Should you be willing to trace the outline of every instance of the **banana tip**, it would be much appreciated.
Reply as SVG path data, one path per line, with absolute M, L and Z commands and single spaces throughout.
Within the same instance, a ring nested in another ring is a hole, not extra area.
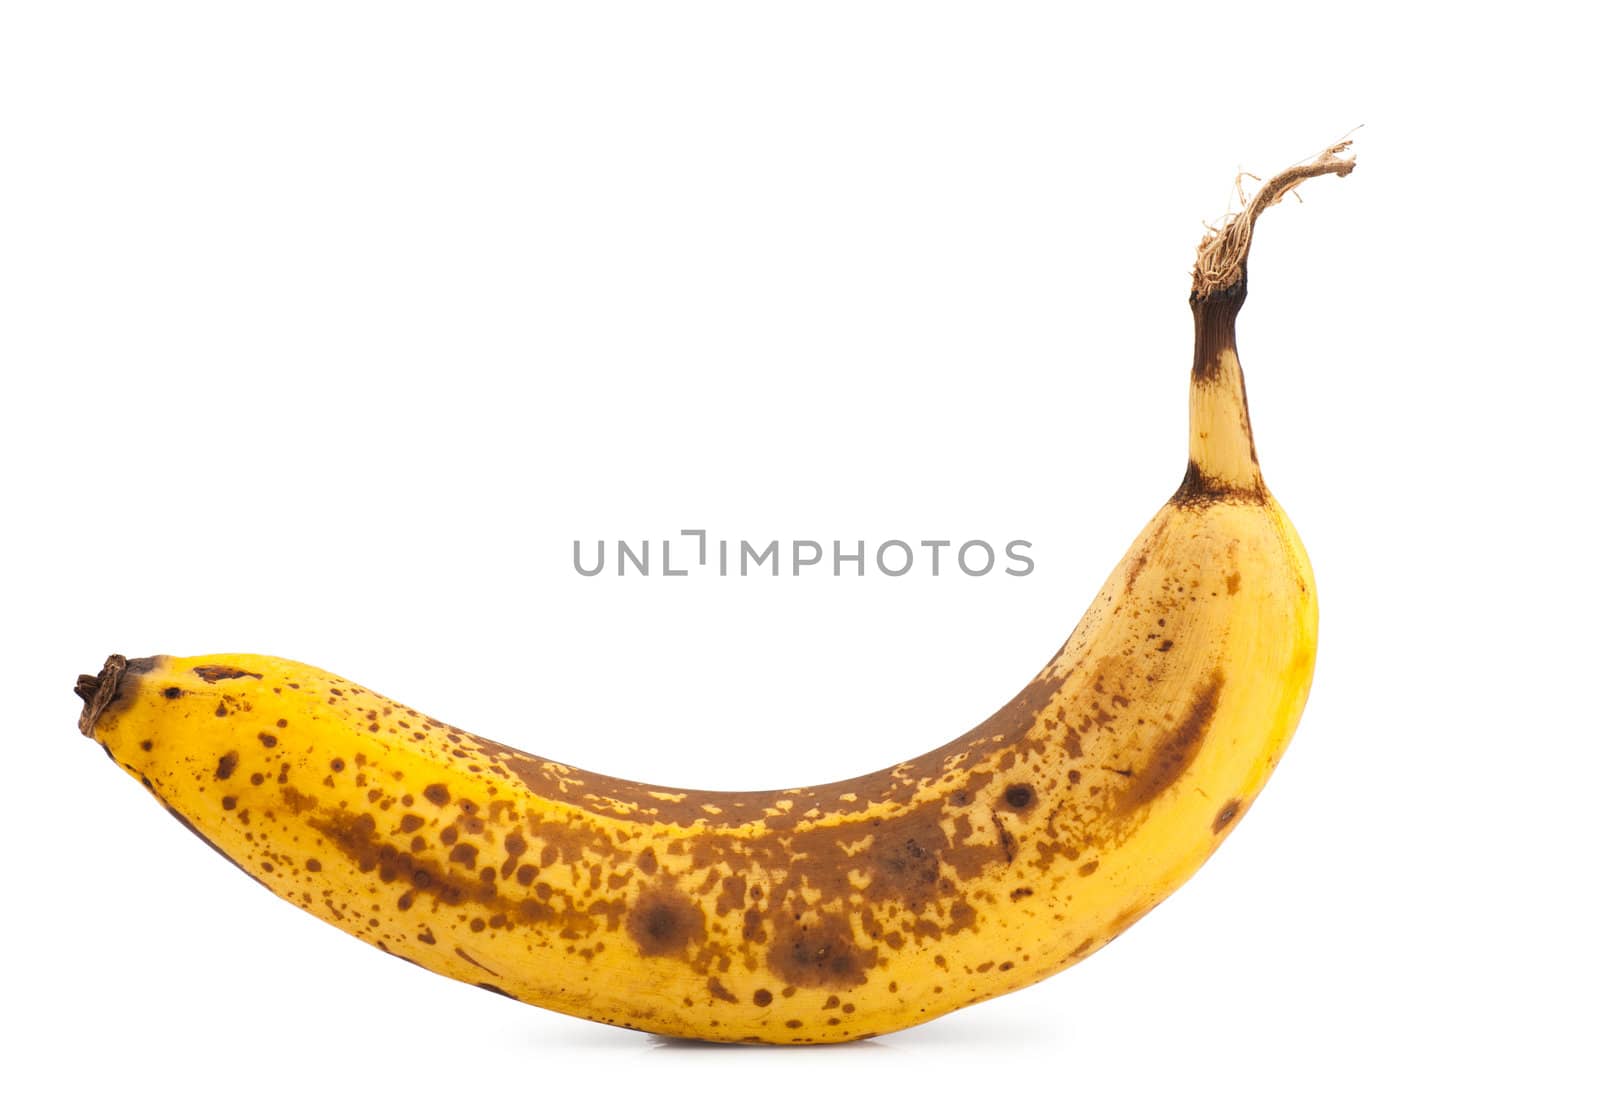
M 108 657 L 99 674 L 95 676 L 84 674 L 78 677 L 74 690 L 84 704 L 78 724 L 81 734 L 92 737 L 96 722 L 105 709 L 116 696 L 121 677 L 128 668 L 128 659 L 118 653 Z

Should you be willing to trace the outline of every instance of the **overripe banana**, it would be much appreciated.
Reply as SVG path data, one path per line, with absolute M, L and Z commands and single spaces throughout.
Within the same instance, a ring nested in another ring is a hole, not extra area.
M 1239 821 L 1283 752 L 1309 693 L 1318 623 L 1311 571 L 1300 540 L 1258 473 L 1234 333 L 1251 233 L 1259 213 L 1308 177 L 1351 170 L 1344 143 L 1266 183 L 1247 208 L 1202 243 L 1191 299 L 1196 325 L 1188 470 L 1178 491 L 1141 533 L 1062 649 L 1008 705 L 955 741 L 880 772 L 825 786 L 742 793 L 648 786 L 569 767 L 475 736 L 316 668 L 267 656 L 111 658 L 97 677 L 80 677 L 81 727 L 185 825 L 270 890 L 365 941 L 426 968 L 526 1002 L 612 1024 L 683 1037 L 756 1042 L 833 1042 L 897 1030 L 1042 979 L 1096 951 L 1181 884 Z

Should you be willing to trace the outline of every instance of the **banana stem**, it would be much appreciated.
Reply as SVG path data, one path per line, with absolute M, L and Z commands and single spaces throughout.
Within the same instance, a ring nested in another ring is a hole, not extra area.
M 1245 269 L 1256 220 L 1268 208 L 1275 205 L 1306 180 L 1331 173 L 1344 177 L 1354 170 L 1356 159 L 1338 157 L 1353 144 L 1348 138 L 1326 149 L 1309 163 L 1289 168 L 1265 182 L 1241 213 L 1230 215 L 1219 229 L 1210 230 L 1200 244 L 1193 276 L 1191 303 L 1224 295 L 1237 285 L 1239 302 L 1244 299 Z
M 1247 292 L 1246 268 L 1255 222 L 1266 209 L 1278 203 L 1304 181 L 1326 174 L 1347 175 L 1354 169 L 1354 157 L 1339 157 L 1352 144 L 1347 139 L 1329 147 L 1308 163 L 1285 170 L 1264 183 L 1241 213 L 1230 216 L 1220 228 L 1209 231 L 1198 248 L 1190 301 L 1195 323 L 1195 349 L 1190 392 L 1190 444 L 1188 469 L 1175 499 L 1185 501 L 1237 497 L 1260 500 L 1266 493 L 1256 455 L 1243 376 L 1236 349 L 1235 322 Z

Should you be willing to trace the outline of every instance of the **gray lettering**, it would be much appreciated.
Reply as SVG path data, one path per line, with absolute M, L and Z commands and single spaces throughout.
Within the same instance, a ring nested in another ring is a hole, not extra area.
M 865 566 L 865 541 L 857 541 L 857 552 L 852 555 L 842 553 L 842 543 L 836 540 L 833 544 L 833 575 L 838 576 L 842 575 L 841 568 L 843 561 L 853 561 L 857 564 L 857 576 L 864 576 Z
M 663 538 L 662 574 L 665 576 L 685 576 L 689 573 L 687 569 L 683 569 L 673 570 L 670 564 L 670 541 Z
M 962 571 L 970 576 L 981 576 L 986 574 L 994 567 L 995 559 L 994 549 L 986 542 L 979 540 L 973 540 L 962 545 L 958 552 L 958 562 Z M 982 569 L 974 570 L 967 565 L 967 552 L 975 547 L 980 547 L 987 556 L 987 561 Z
M 875 547 L 873 558 L 878 572 L 893 579 L 905 576 L 917 566 L 916 545 L 927 551 L 931 577 L 941 575 L 941 553 L 957 544 L 943 539 L 912 542 L 892 538 Z M 717 540 L 718 575 L 729 576 L 729 544 L 736 545 L 740 576 L 759 575 L 763 567 L 775 578 L 781 574 L 783 543 L 776 538 L 759 547 L 746 541 Z M 976 539 L 958 545 L 956 558 L 960 571 L 971 578 L 989 575 L 997 565 L 996 548 L 986 541 Z M 613 541 L 617 577 L 628 576 L 630 564 L 636 575 L 650 576 L 651 538 L 632 542 L 621 539 Z M 1004 544 L 1005 574 L 1018 577 L 1031 575 L 1036 567 L 1032 541 L 1017 538 Z M 843 576 L 847 565 L 854 564 L 856 577 L 866 576 L 866 540 L 857 540 L 851 552 L 847 542 L 832 541 L 832 575 Z M 792 576 L 800 576 L 803 569 L 825 563 L 825 543 L 808 539 L 791 540 Z M 586 567 L 583 560 L 582 540 L 573 540 L 572 567 L 583 577 L 602 575 L 607 564 L 607 540 L 595 541 L 595 564 Z M 693 567 L 674 567 L 671 558 L 671 539 L 661 539 L 660 576 L 679 577 L 692 575 Z M 705 529 L 683 529 L 679 535 L 698 541 L 698 564 L 707 566 L 711 543 Z
M 603 570 L 605 561 L 605 545 L 603 541 L 597 542 L 598 558 L 596 566 L 591 570 L 584 568 L 581 562 L 580 551 L 581 541 L 573 540 L 573 560 L 574 566 L 578 573 L 584 576 L 591 577 L 597 575 Z
M 764 548 L 760 554 L 754 556 L 754 562 L 758 567 L 765 562 L 767 558 L 771 557 L 771 575 L 775 577 L 779 574 L 778 542 L 775 538 Z M 741 576 L 749 576 L 749 567 L 751 556 L 756 553 L 755 548 L 745 541 L 741 541 Z
M 823 554 L 823 549 L 820 543 L 808 540 L 795 540 L 793 544 L 793 563 L 792 574 L 798 576 L 802 567 L 820 564 Z M 802 560 L 801 551 L 802 547 L 807 547 L 814 552 L 814 556 Z
M 909 545 L 903 541 L 891 540 L 880 545 L 876 554 L 876 562 L 880 571 L 886 575 L 893 577 L 903 576 L 911 569 L 913 561 L 913 554 Z M 893 571 L 886 565 L 884 555 L 890 547 L 897 547 L 904 552 L 904 563 L 897 571 Z
M 1024 540 L 1015 540 L 1007 544 L 1006 549 L 1007 557 L 1022 563 L 1027 566 L 1019 570 L 1008 567 L 1005 571 L 1009 574 L 1015 576 L 1024 576 L 1030 574 L 1034 568 L 1034 562 L 1032 558 L 1020 553 L 1016 552 L 1017 548 L 1031 549 L 1031 542 Z
M 625 541 L 619 539 L 616 543 L 617 549 L 617 576 L 624 576 L 626 572 L 626 562 L 631 561 L 639 572 L 645 576 L 649 575 L 649 540 L 642 541 L 642 559 L 635 555 L 633 551 Z
M 691 536 L 698 537 L 699 541 L 699 564 L 703 566 L 706 564 L 707 554 L 707 543 L 706 539 L 707 533 L 704 529 L 687 529 L 679 531 L 682 536 Z

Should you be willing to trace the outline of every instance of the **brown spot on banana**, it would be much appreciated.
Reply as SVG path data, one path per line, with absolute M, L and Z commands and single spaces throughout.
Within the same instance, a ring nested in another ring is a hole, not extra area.
M 1017 784 L 1007 788 L 1003 795 L 1003 800 L 1006 806 L 1016 811 L 1025 811 L 1031 809 L 1035 804 L 1036 796 L 1032 787 L 1025 784 Z
M 1219 809 L 1212 823 L 1212 831 L 1214 835 L 1220 834 L 1233 823 L 1244 807 L 1240 799 L 1232 799 Z
M 644 956 L 683 956 L 690 948 L 705 942 L 706 920 L 703 910 L 696 901 L 669 886 L 658 886 L 645 890 L 628 911 L 626 928 Z
M 475 967 L 492 975 L 498 976 L 498 974 L 485 966 L 473 957 L 465 950 L 458 946 L 453 950 L 457 956 L 461 959 Z
M 208 684 L 214 684 L 220 680 L 225 680 L 246 678 L 261 679 L 261 673 L 249 672 L 237 667 L 222 665 L 198 665 L 191 670 Z

